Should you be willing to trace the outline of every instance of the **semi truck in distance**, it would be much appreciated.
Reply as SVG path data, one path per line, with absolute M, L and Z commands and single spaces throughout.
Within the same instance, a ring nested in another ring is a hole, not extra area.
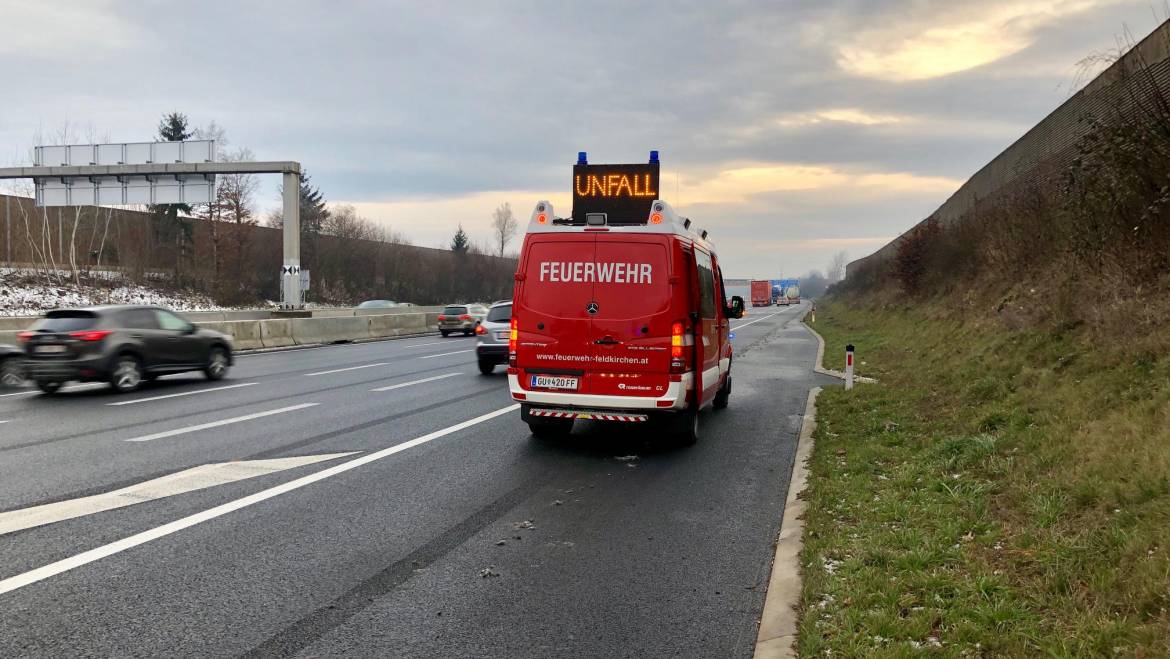
M 770 280 L 750 280 L 750 289 L 751 303 L 753 307 L 764 306 L 770 306 L 772 303 L 772 288 Z
M 799 287 L 794 284 L 789 286 L 785 293 L 785 297 L 789 305 L 801 303 Z

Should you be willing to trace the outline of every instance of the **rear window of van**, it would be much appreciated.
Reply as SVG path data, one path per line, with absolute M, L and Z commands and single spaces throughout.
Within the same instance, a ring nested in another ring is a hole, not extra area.
M 458 315 L 467 314 L 468 310 L 466 306 L 446 306 L 442 312 L 443 315 Z

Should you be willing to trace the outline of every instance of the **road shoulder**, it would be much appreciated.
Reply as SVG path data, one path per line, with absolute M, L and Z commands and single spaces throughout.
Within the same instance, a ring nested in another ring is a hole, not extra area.
M 807 486 L 808 462 L 814 442 L 812 435 L 816 427 L 816 400 L 821 391 L 821 387 L 814 387 L 809 392 L 799 437 L 781 528 L 776 543 L 775 553 L 754 654 L 755 659 L 773 659 L 795 656 L 793 649 L 796 637 L 798 620 L 797 607 L 801 593 L 800 555 L 803 547 L 804 514 L 807 504 L 801 496 Z

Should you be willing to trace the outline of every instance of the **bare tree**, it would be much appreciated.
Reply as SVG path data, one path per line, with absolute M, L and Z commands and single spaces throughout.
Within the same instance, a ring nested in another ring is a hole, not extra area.
M 506 202 L 493 211 L 492 217 L 492 226 L 495 243 L 498 248 L 498 255 L 503 256 L 507 244 L 517 232 L 518 224 L 514 216 L 509 202 Z
M 829 283 L 835 283 L 842 280 L 845 274 L 845 269 L 848 262 L 848 253 L 842 250 L 833 255 L 826 270 L 826 278 Z

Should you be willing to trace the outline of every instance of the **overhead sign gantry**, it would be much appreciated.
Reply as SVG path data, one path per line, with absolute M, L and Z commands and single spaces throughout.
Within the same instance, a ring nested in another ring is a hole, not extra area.
M 198 141 L 39 146 L 34 149 L 34 166 L 0 168 L 0 179 L 33 179 L 37 206 L 211 203 L 215 194 L 215 176 L 222 174 L 281 174 L 283 178 L 283 262 L 281 270 L 281 309 L 291 310 L 304 308 L 300 258 L 300 235 L 299 198 L 301 165 L 294 161 L 216 162 L 215 141 Z

